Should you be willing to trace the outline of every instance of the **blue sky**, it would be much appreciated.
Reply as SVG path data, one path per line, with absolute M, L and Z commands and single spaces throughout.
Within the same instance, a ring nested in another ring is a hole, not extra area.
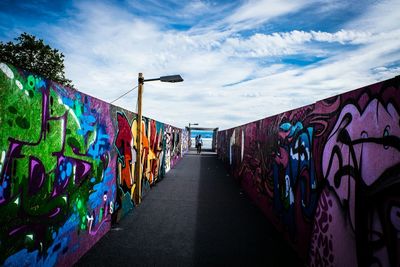
M 188 1 L 168 0 L 84 1 L 17 1 L 1 0 L 0 5 L 0 41 L 10 41 L 24 31 L 43 39 L 53 47 L 61 50 L 65 56 L 66 74 L 80 91 L 109 102 L 136 85 L 137 73 L 142 71 L 146 79 L 180 73 L 186 81 L 178 84 L 170 84 L 155 82 L 145 84 L 144 115 L 181 127 L 196 122 L 198 126 L 228 128 L 308 104 L 324 98 L 392 77 L 400 75 L 400 0 L 366 0 L 356 1 L 330 0 Z M 114 104 L 132 110 L 136 109 L 136 90 Z

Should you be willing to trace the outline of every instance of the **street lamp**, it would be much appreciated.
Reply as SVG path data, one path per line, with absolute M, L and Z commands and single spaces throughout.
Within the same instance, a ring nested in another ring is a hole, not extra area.
M 138 205 L 141 201 L 141 190 L 142 192 L 141 183 L 142 179 L 141 174 L 142 174 L 141 169 L 141 159 L 142 129 L 142 102 L 143 86 L 144 82 L 155 81 L 168 82 L 172 83 L 184 81 L 180 75 L 162 76 L 158 78 L 148 79 L 144 79 L 143 74 L 139 72 L 138 77 L 138 107 L 137 130 L 137 139 L 136 137 L 137 144 L 137 148 L 135 174 L 136 186 L 135 191 L 135 201 Z

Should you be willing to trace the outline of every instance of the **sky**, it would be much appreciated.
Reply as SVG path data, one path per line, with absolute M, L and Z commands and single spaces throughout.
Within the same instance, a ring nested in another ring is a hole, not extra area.
M 146 79 L 181 73 L 184 83 L 149 82 L 144 84 L 143 115 L 182 128 L 190 123 L 199 123 L 199 127 L 227 129 L 315 102 L 322 99 L 399 75 L 400 71 L 400 0 L 256 0 L 225 1 L 199 0 L 192 1 L 176 0 L 64 1 L 50 0 L 23 1 L 1 0 L 0 5 L 0 41 L 7 42 L 25 32 L 35 35 L 64 54 L 66 77 L 72 80 L 78 90 L 105 101 L 110 102 L 137 85 L 137 75 L 141 71 Z M 113 104 L 136 112 L 137 89 Z

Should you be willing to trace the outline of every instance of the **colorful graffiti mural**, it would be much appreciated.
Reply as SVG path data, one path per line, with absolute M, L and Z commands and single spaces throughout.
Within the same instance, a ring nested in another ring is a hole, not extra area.
M 181 151 L 182 155 L 181 156 L 185 155 L 188 151 L 189 153 L 190 144 L 189 146 L 190 138 L 188 129 L 184 128 L 186 129 L 182 129 L 181 140 Z
M 297 250 L 310 266 L 399 266 L 400 236 L 400 117 L 400 77 L 392 79 L 320 101 L 311 105 L 218 133 L 218 154 L 247 193 Z
M 181 157 L 181 148 L 176 146 L 176 151 L 174 150 L 175 146 L 171 145 L 171 135 L 179 141 L 181 130 L 172 126 L 147 118 L 143 118 L 142 125 L 142 134 L 141 169 L 140 180 L 142 184 L 142 188 L 141 197 L 144 198 L 152 185 L 161 180 L 168 171 L 178 162 Z M 135 206 L 135 194 L 136 183 L 139 179 L 135 178 L 135 165 L 137 158 L 136 136 L 137 134 L 137 119 L 135 115 L 129 120 L 124 112 L 117 111 L 117 135 L 114 143 L 118 153 L 117 160 L 117 179 L 119 187 L 116 201 L 117 205 L 115 210 L 114 221 L 118 221 L 122 217 Z M 174 137 L 173 133 L 177 133 L 178 137 Z
M 0 265 L 11 266 L 39 266 L 72 265 L 110 229 L 112 220 L 117 221 L 121 218 L 121 210 L 133 209 L 132 194 L 135 185 L 134 166 L 136 159 L 135 135 L 137 124 L 134 114 L 71 89 L 62 87 L 53 82 L 0 62 L 0 96 L 2 100 L 0 107 L 0 124 L 2 130 L 0 136 L 0 213 Z M 166 130 L 167 126 L 174 133 L 173 140 L 179 140 L 180 129 L 145 118 L 141 124 L 144 132 L 142 157 L 143 175 L 144 188 L 148 188 L 165 174 Z M 179 151 L 168 151 L 170 156 L 181 155 L 180 149 Z

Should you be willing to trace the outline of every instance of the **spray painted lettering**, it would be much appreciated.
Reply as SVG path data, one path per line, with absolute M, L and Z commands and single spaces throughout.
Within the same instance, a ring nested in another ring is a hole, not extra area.
M 226 162 L 234 176 L 240 181 L 243 188 L 262 210 L 265 214 L 297 249 L 302 258 L 309 260 L 309 266 L 399 266 L 400 222 L 400 181 L 399 177 L 400 163 L 400 87 L 399 77 L 321 101 L 311 105 L 229 130 L 218 132 L 218 154 Z

